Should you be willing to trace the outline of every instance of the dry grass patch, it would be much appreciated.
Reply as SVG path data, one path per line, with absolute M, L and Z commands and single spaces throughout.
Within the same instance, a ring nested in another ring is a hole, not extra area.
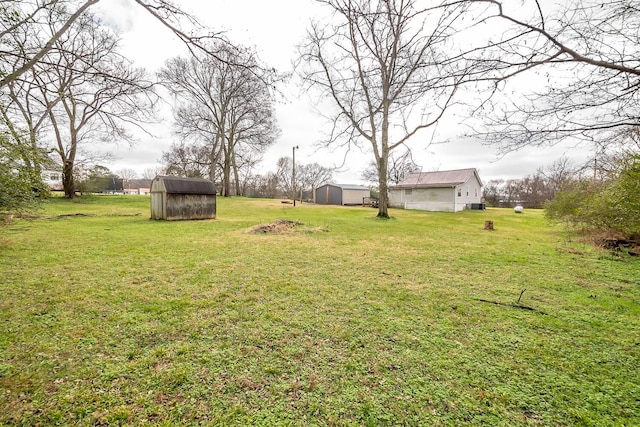
M 303 232 L 307 233 L 318 232 L 324 232 L 328 231 L 328 227 L 311 227 L 307 224 L 297 221 L 282 219 L 278 219 L 266 224 L 261 224 L 254 226 L 249 229 L 249 233 L 260 234 L 266 233 L 273 234 L 277 234 L 295 232 Z

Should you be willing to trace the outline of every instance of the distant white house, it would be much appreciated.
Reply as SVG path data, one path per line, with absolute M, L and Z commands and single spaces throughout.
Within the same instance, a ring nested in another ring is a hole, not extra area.
M 433 211 L 457 212 L 466 209 L 477 209 L 482 208 L 482 183 L 476 168 L 455 170 L 415 173 L 411 174 L 403 181 L 389 189 L 389 207 Z
M 326 184 L 319 187 L 315 190 L 315 204 L 336 205 L 363 205 L 363 198 L 370 197 L 370 190 L 369 188 L 357 185 L 345 184 Z
M 49 187 L 49 189 L 56 191 L 63 190 L 62 174 L 60 171 L 52 170 L 44 170 L 41 172 L 41 176 L 43 183 Z
M 142 195 L 146 195 L 150 194 L 151 182 L 153 181 L 149 179 L 128 179 L 123 181 L 123 190 L 124 194 Z

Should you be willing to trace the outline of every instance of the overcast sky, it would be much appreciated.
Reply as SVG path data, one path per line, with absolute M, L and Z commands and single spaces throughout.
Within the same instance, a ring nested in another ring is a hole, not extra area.
M 201 23 L 216 30 L 223 31 L 232 42 L 256 47 L 263 62 L 283 72 L 291 70 L 293 60 L 297 56 L 296 45 L 303 39 L 310 19 L 323 13 L 323 8 L 312 0 L 217 0 L 213 1 L 193 0 L 182 0 L 177 3 L 185 10 L 194 14 Z M 426 171 L 477 167 L 484 182 L 497 178 L 519 178 L 535 172 L 541 166 L 549 165 L 563 154 L 580 164 L 591 156 L 588 148 L 562 147 L 526 149 L 500 157 L 493 148 L 481 145 L 479 141 L 462 136 L 469 130 L 460 123 L 464 118 L 452 113 L 439 125 L 433 141 L 430 134 L 418 134 L 409 142 L 416 162 Z M 266 152 L 259 172 L 275 171 L 277 158 L 291 155 L 293 146 L 299 146 L 295 159 L 303 164 L 315 162 L 331 168 L 343 164 L 344 152 L 318 147 L 326 121 L 313 109 L 318 103 L 318 99 L 301 92 L 295 79 L 286 87 L 281 89 L 288 99 L 276 105 L 277 120 L 282 132 L 277 142 Z M 99 3 L 96 11 L 102 18 L 119 29 L 123 40 L 123 53 L 134 60 L 137 66 L 145 67 L 151 73 L 155 73 L 168 58 L 186 53 L 185 48 L 174 36 L 131 0 L 111 0 Z M 116 148 L 118 159 L 107 165 L 114 171 L 125 168 L 135 169 L 140 174 L 144 169 L 158 166 L 161 155 L 178 138 L 171 133 L 171 110 L 165 108 L 163 124 L 151 128 L 154 137 L 142 135 L 133 147 L 123 144 Z M 337 183 L 364 184 L 360 173 L 373 160 L 370 154 L 353 151 L 347 154 L 344 166 L 333 177 Z

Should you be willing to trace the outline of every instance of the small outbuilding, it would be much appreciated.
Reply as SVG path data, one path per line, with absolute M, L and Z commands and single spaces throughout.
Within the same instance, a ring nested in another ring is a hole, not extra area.
M 483 209 L 482 196 L 482 182 L 476 168 L 432 172 L 414 173 L 407 176 L 403 181 L 389 189 L 389 206 L 399 208 L 433 211 L 457 212 L 466 209 Z
M 170 176 L 157 176 L 152 180 L 150 192 L 151 196 L 151 219 L 178 220 L 211 219 L 216 218 L 216 190 L 215 185 L 211 180 Z
M 367 198 L 370 197 L 370 190 L 369 188 L 357 185 L 343 184 L 326 184 L 319 187 L 315 191 L 315 200 L 316 204 L 335 205 L 363 205 L 363 198 Z

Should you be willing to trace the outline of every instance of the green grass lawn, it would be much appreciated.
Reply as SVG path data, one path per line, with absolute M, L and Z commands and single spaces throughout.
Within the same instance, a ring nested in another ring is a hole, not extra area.
M 528 210 L 519 215 L 505 209 L 449 213 L 391 210 L 392 220 L 377 220 L 374 209 L 282 204 L 278 201 L 219 197 L 217 220 L 176 222 L 150 221 L 148 196 L 105 196 L 69 201 L 56 198 L 47 201 L 38 218 L 17 220 L 0 229 L 0 425 L 197 425 L 613 425 L 640 425 L 640 260 L 593 249 L 559 227 L 548 224 L 541 211 Z M 278 219 L 296 220 L 304 224 L 286 233 L 250 233 L 251 228 Z M 494 220 L 495 231 L 483 230 L 484 220 Z

